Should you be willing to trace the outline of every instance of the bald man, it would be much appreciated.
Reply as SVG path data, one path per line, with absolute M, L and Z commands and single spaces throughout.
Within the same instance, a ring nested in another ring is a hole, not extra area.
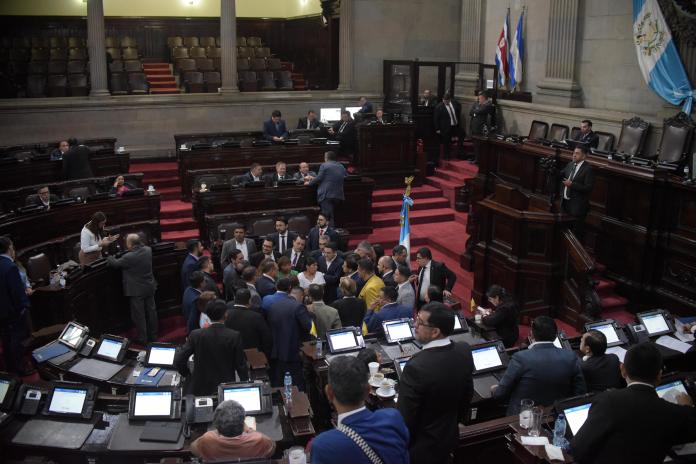
M 157 283 L 154 277 L 152 265 L 152 252 L 149 246 L 145 246 L 139 234 L 129 234 L 126 238 L 126 247 L 128 251 L 119 258 L 111 256 L 107 258 L 107 262 L 110 267 L 121 269 L 122 273 L 124 296 L 129 297 L 130 303 L 131 318 L 137 330 L 137 337 L 135 342 L 144 345 L 157 339 L 158 321 L 154 297 L 157 287 Z

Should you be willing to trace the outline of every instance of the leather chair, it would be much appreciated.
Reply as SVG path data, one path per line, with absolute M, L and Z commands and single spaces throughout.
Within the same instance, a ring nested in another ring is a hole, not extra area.
M 257 37 L 247 37 L 246 41 L 248 47 L 261 47 L 262 43 L 261 38 Z
M 247 58 L 237 58 L 237 70 L 240 71 L 246 71 L 250 70 L 250 66 L 249 59 Z
M 86 65 L 86 61 L 77 60 L 68 61 L 67 70 L 69 75 L 74 74 L 86 74 L 87 72 Z
M 70 187 L 65 190 L 64 194 L 66 198 L 80 198 L 83 200 L 91 196 L 95 193 L 96 189 L 93 185 L 84 185 L 80 186 Z
M 88 60 L 88 56 L 85 48 L 72 48 L 68 50 L 68 59 L 71 60 Z M 112 57 L 112 59 L 116 59 L 114 58 Z
M 250 58 L 254 57 L 252 49 L 248 47 L 238 47 L 237 50 L 237 57 L 240 58 Z
M 262 218 L 253 220 L 250 225 L 250 235 L 259 237 L 263 237 L 275 233 L 275 218 Z
M 87 96 L 89 93 L 89 84 L 88 80 L 87 75 L 83 74 L 69 74 L 69 87 L 71 96 Z
M 85 48 L 85 42 L 83 38 L 72 37 L 68 37 L 68 48 Z
M 581 130 L 579 127 L 575 126 L 571 129 L 570 134 L 570 138 L 574 140 L 578 137 L 581 131 Z
M 277 86 L 275 80 L 273 72 L 269 71 L 265 71 L 260 73 L 261 79 L 261 90 L 266 91 L 270 91 L 277 90 Z
M 124 71 L 127 73 L 139 73 L 143 71 L 142 64 L 139 60 L 135 59 L 137 60 L 127 60 L 123 61 Z
M 240 84 L 240 91 L 257 91 L 258 87 L 257 76 L 255 72 L 251 71 L 243 71 L 238 73 L 239 80 Z
M 33 61 L 45 61 L 49 60 L 50 54 L 50 53 L 49 49 L 45 48 L 33 48 L 31 49 L 30 60 Z
M 650 124 L 638 117 L 634 117 L 629 120 L 622 120 L 622 128 L 617 145 L 616 152 L 629 155 L 630 156 L 641 156 L 647 134 Z
M 45 75 L 29 75 L 27 78 L 27 84 L 26 91 L 27 97 L 33 98 L 42 97 L 46 97 L 46 84 L 47 80 Z
M 682 112 L 680 112 L 675 116 L 664 120 L 663 131 L 659 148 L 657 152 L 658 162 L 676 163 L 680 162 L 688 156 L 692 138 L 696 124 L 689 116 Z
M 168 47 L 171 49 L 178 47 L 183 47 L 183 41 L 182 37 L 176 36 L 172 37 L 168 37 L 167 42 Z
M 119 47 L 119 41 L 117 38 L 113 37 L 106 37 L 105 40 L 105 47 L 108 48 L 115 48 Z
M 57 48 L 67 48 L 67 42 L 65 38 L 61 37 L 53 37 L 49 38 L 49 44 L 50 48 L 54 49 Z
M 214 47 L 215 45 L 215 37 L 209 36 L 205 37 L 200 37 L 199 42 L 200 46 L 203 47 Z
M 124 72 L 124 68 L 123 61 L 119 60 L 115 60 L 108 64 L 109 70 L 112 73 L 117 73 Z
M 127 75 L 122 72 L 117 73 L 112 73 L 110 81 L 110 90 L 112 95 L 125 95 L 129 93 Z
M 198 47 L 191 47 L 189 50 L 189 57 L 192 58 L 206 58 L 206 51 L 204 47 L 196 46 Z
M 49 48 L 50 46 L 50 42 L 48 38 L 35 37 L 31 37 L 31 47 L 34 48 Z
M 254 49 L 254 53 L 255 57 L 263 58 L 267 58 L 271 56 L 270 49 L 271 48 L 265 47 L 257 47 Z
M 51 48 L 50 51 L 49 55 L 49 59 L 52 61 L 63 60 L 67 60 L 68 53 L 66 48 Z
M 49 61 L 48 66 L 48 75 L 55 75 L 66 74 L 67 66 L 65 61 Z
M 183 79 L 183 74 L 187 72 L 191 72 L 196 71 L 196 63 L 194 59 L 186 58 L 188 59 L 182 59 L 177 61 L 176 66 L 177 71 L 180 75 L 180 81 L 182 77 Z
M 219 72 L 215 71 L 211 71 L 207 72 L 204 72 L 205 90 L 209 93 L 217 93 L 219 88 L 221 87 L 221 76 Z
M 568 126 L 556 124 L 552 124 L 548 135 L 548 139 L 553 140 L 561 141 L 567 139 L 568 137 L 569 130 Z
M 112 61 L 115 60 L 120 60 L 121 58 L 121 48 L 111 47 L 106 49 L 106 53 L 111 57 Z
M 279 71 L 283 70 L 281 60 L 277 58 L 270 58 L 266 60 L 267 62 L 267 66 L 268 70 L 273 71 Z
M 145 94 L 149 93 L 149 86 L 147 80 L 147 76 L 143 73 L 128 73 L 128 82 L 130 89 L 130 93 L 135 94 Z
M 292 78 L 292 73 L 289 71 L 281 71 L 277 73 L 278 87 L 279 90 L 294 90 L 294 84 Z
M 246 37 L 237 37 L 237 46 L 240 47 L 245 47 L 247 46 L 247 42 Z
M 172 58 L 176 60 L 180 59 L 189 58 L 188 49 L 184 47 L 177 47 L 173 49 L 172 50 Z
M 33 75 L 44 75 L 48 73 L 48 62 L 44 61 L 33 61 L 28 64 L 28 68 L 27 70 L 28 74 Z
M 258 72 L 265 71 L 266 69 L 266 60 L 263 58 L 254 58 L 252 59 L 251 60 L 251 70 L 254 71 Z
M 609 133 L 605 132 L 600 132 L 596 131 L 598 138 L 598 145 L 597 149 L 604 151 L 611 152 L 613 151 L 615 138 L 614 134 Z
M 68 87 L 67 82 L 67 77 L 64 73 L 60 75 L 49 75 L 48 77 L 47 92 L 49 97 L 63 97 L 67 96 Z
M 189 71 L 183 73 L 182 79 L 187 93 L 202 93 L 204 90 L 204 86 L 203 73 L 196 71 Z
M 206 52 L 208 57 L 213 60 L 213 63 L 215 70 L 220 71 L 221 67 L 221 49 L 218 47 L 207 47 Z
M 231 180 L 231 184 L 237 186 L 241 185 L 244 181 L 245 180 L 245 176 L 243 175 L 235 175 L 237 176 L 233 176 Z
M 138 60 L 140 59 L 139 55 L 138 50 L 137 48 L 123 48 L 122 51 L 122 59 L 125 60 Z
M 536 139 L 546 139 L 548 131 L 548 124 L 544 122 L 536 120 L 532 121 L 528 138 L 533 140 Z
M 197 58 L 195 59 L 196 63 L 196 66 L 198 71 L 202 72 L 206 72 L 215 71 L 215 67 L 212 59 L 208 58 Z
M 288 229 L 306 238 L 308 234 L 313 225 L 310 219 L 306 214 L 301 214 L 303 215 L 291 216 L 288 220 Z
M 50 284 L 50 274 L 52 267 L 49 257 L 45 253 L 41 253 L 30 257 L 27 262 L 26 270 L 28 279 L 39 286 L 44 286 Z
M 223 174 L 204 174 L 195 177 L 194 184 L 196 187 L 200 187 L 200 185 L 205 183 L 209 187 L 212 185 L 229 184 L 230 180 L 228 175 Z
M 184 46 L 189 48 L 193 47 L 197 47 L 199 46 L 199 42 L 198 37 L 184 37 Z
M 125 48 L 137 48 L 137 40 L 131 37 L 123 37 L 120 42 L 120 47 Z

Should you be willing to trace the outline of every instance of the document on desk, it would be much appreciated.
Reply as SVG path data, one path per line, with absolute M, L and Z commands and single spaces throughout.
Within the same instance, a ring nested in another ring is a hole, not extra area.
M 620 362 L 624 363 L 624 359 L 627 352 L 627 350 L 619 346 L 614 346 L 616 347 L 612 347 L 606 348 L 605 352 L 610 354 L 614 354 L 619 358 Z
M 677 351 L 681 353 L 685 353 L 691 349 L 692 345 L 689 344 L 667 335 L 663 335 L 656 340 L 656 343 L 667 348 Z
M 546 444 L 544 445 L 546 453 L 549 459 L 553 461 L 558 461 L 565 462 L 565 461 L 562 449 L 560 447 L 550 444 Z
M 520 440 L 523 445 L 536 446 L 548 445 L 549 443 L 547 436 L 520 436 Z
M 673 451 L 679 456 L 685 456 L 696 455 L 696 442 L 693 442 L 673 447 Z

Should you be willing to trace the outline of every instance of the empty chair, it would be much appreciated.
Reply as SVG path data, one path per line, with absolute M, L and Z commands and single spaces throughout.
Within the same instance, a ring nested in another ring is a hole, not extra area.
M 273 71 L 279 71 L 283 70 L 281 60 L 277 58 L 270 58 L 266 60 L 268 70 Z
M 237 46 L 240 47 L 245 47 L 247 46 L 247 42 L 246 37 L 237 37 Z
M 205 91 L 209 93 L 216 93 L 221 86 L 221 76 L 219 72 L 215 71 L 208 72 L 203 72 L 205 84 Z
M 64 61 L 50 61 L 48 64 L 48 73 L 53 75 L 66 74 L 67 68 L 66 62 Z
M 241 91 L 256 91 L 258 87 L 257 78 L 257 74 L 253 71 L 244 71 L 238 72 L 239 82 L 239 87 Z
M 265 71 L 266 69 L 266 60 L 263 58 L 255 58 L 251 59 L 251 70 L 256 71 Z
M 43 75 L 47 74 L 48 70 L 48 62 L 44 61 L 37 61 L 35 62 L 30 62 L 27 70 L 28 74 L 37 75 L 35 74 Z
M 67 48 L 67 42 L 65 38 L 61 37 L 51 37 L 49 40 L 49 44 L 50 48 Z
M 622 128 L 616 150 L 619 153 L 626 154 L 630 156 L 641 156 L 645 141 L 650 124 L 638 117 L 634 117 L 630 119 L 622 121 Z
M 185 88 L 187 93 L 200 93 L 204 91 L 204 86 L 203 73 L 196 71 L 188 71 L 183 73 L 182 78 Z
M 32 256 L 28 259 L 26 269 L 27 273 L 27 277 L 31 282 L 36 284 L 39 286 L 44 286 L 50 284 L 50 274 L 52 267 L 49 257 L 44 253 L 37 254 L 39 255 Z
M 662 136 L 659 148 L 657 152 L 659 162 L 676 163 L 686 158 L 689 154 L 689 148 L 693 133 L 696 125 L 689 116 L 681 112 L 675 116 L 664 120 Z
M 69 88 L 71 96 L 87 96 L 89 93 L 89 88 L 88 79 L 86 74 L 69 74 Z
M 261 90 L 276 90 L 277 88 L 273 72 L 269 71 L 264 71 L 260 73 L 261 86 Z
M 182 38 L 178 36 L 173 36 L 175 37 L 169 37 L 167 40 L 167 44 L 169 48 L 182 47 L 183 45 L 183 40 Z
M 597 149 L 604 151 L 611 152 L 613 149 L 615 138 L 614 134 L 603 132 L 596 131 L 595 133 L 597 134 L 599 140 Z
M 131 94 L 148 94 L 149 88 L 147 80 L 147 76 L 143 73 L 128 73 L 128 82 Z
M 572 128 L 570 132 L 570 139 L 575 140 L 580 137 L 580 135 L 581 129 L 578 127 L 576 126 Z
M 551 140 L 555 140 L 559 141 L 567 139 L 569 130 L 568 126 L 556 124 L 552 124 L 547 137 Z
M 294 86 L 292 78 L 292 75 L 290 71 L 282 71 L 278 73 L 278 90 L 293 90 Z
M 30 57 L 30 50 L 22 48 L 12 48 L 9 53 L 9 59 L 13 61 L 28 61 Z
M 39 48 L 32 48 L 30 58 L 31 56 L 31 61 L 47 61 L 49 58 L 50 54 L 49 49 Z
M 237 58 L 237 70 L 240 71 L 246 71 L 250 70 L 250 63 L 248 58 Z
M 261 38 L 257 37 L 248 37 L 246 38 L 247 46 L 252 47 L 261 47 L 262 45 Z
M 219 36 L 215 38 L 215 44 L 217 47 L 221 47 L 220 37 Z
M 120 43 L 120 47 L 125 48 L 137 48 L 137 43 L 135 39 L 131 37 L 125 37 L 121 39 Z
M 108 64 L 109 67 L 109 71 L 112 73 L 123 72 L 124 70 L 124 66 L 122 61 L 120 60 L 115 60 Z
M 138 60 L 125 60 L 127 61 L 123 61 L 124 71 L 128 73 L 138 72 L 142 72 L 142 65 L 140 61 Z
M 56 60 L 67 60 L 68 53 L 66 48 L 51 48 L 50 51 L 49 55 L 49 59 L 53 61 Z
M 80 186 L 76 186 L 65 190 L 65 197 L 85 199 L 91 196 L 96 193 L 96 189 L 91 185 L 82 185 Z
M 199 41 L 199 45 L 202 47 L 214 47 L 215 45 L 215 37 L 209 36 L 207 37 L 201 37 Z
M 176 59 L 189 58 L 188 49 L 184 47 L 177 47 L 172 50 L 172 58 Z
M 23 37 L 16 37 L 12 39 L 12 48 L 15 49 L 27 49 L 31 48 L 31 41 L 29 38 Z
M 253 53 L 251 49 L 247 47 L 238 47 L 237 50 L 237 57 L 240 58 L 248 58 L 253 57 Z
M 31 47 L 34 48 L 50 48 L 50 42 L 48 38 L 33 37 L 31 40 Z
M 122 55 L 121 55 L 123 60 L 138 60 L 139 58 L 138 49 L 136 48 L 123 48 L 122 51 Z
M 532 121 L 528 138 L 533 140 L 538 139 L 546 139 L 548 131 L 548 124 L 544 122 L 536 120 Z
M 205 48 L 201 47 L 191 47 L 189 50 L 189 57 L 194 58 L 206 58 L 206 52 Z
M 193 47 L 197 47 L 199 46 L 199 42 L 198 37 L 184 37 L 184 46 L 189 48 Z
M 206 56 L 210 58 L 220 58 L 221 56 L 221 48 L 213 46 L 206 48 Z
M 202 175 L 196 176 L 194 183 L 196 187 L 200 188 L 201 184 L 206 184 L 206 186 L 225 184 L 229 183 L 229 177 L 224 174 L 206 174 Z
M 110 90 L 112 95 L 124 95 L 128 94 L 128 86 L 127 75 L 121 71 L 116 73 L 112 73 L 110 79 Z
M 106 49 L 106 53 L 110 56 L 112 60 L 120 60 L 121 58 L 121 52 L 120 48 L 111 47 Z M 80 49 L 76 49 L 74 50 L 78 50 Z
M 255 57 L 263 58 L 267 58 L 270 57 L 270 48 L 266 47 L 257 47 L 254 49 L 254 53 Z
M 49 97 L 63 97 L 67 96 L 67 75 L 49 75 L 48 80 L 47 89 L 47 93 Z
M 87 54 L 86 49 L 82 48 L 70 48 L 68 51 L 68 59 L 71 60 L 87 60 Z M 112 59 L 119 59 L 117 58 L 116 58 L 112 56 Z
M 275 232 L 275 222 L 274 218 L 261 218 L 252 221 L 250 225 L 251 230 L 250 235 L 261 237 L 264 236 L 269 235 Z
M 105 40 L 105 47 L 108 48 L 115 48 L 119 47 L 119 41 L 117 38 L 113 37 L 106 37 Z
M 68 61 L 67 70 L 68 74 L 82 74 L 87 72 L 86 69 L 86 64 L 84 61 L 76 60 L 71 60 L 73 61 Z
M 313 225 L 309 218 L 305 213 L 301 215 L 293 216 L 289 218 L 288 223 L 288 229 L 302 236 L 307 236 L 310 230 Z
M 182 74 L 185 72 L 196 71 L 196 64 L 195 60 L 191 59 L 181 59 L 176 62 L 176 68 L 178 73 Z
M 84 39 L 75 37 L 69 37 L 68 40 L 68 48 L 84 48 L 85 44 Z
M 214 71 L 215 69 L 214 63 L 212 59 L 208 58 L 197 58 L 196 60 L 195 58 L 197 69 L 198 71 L 203 72 Z

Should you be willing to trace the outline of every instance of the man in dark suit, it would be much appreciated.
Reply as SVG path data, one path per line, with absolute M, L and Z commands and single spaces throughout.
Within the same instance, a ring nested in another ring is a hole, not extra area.
M 609 354 L 605 353 L 607 346 L 606 336 L 602 332 L 595 330 L 590 330 L 581 337 L 580 351 L 583 355 L 583 361 L 581 365 L 584 378 L 589 392 L 600 392 L 612 388 L 621 388 L 625 385 L 621 375 L 619 358 L 614 354 Z
M 25 290 L 25 286 L 20 276 L 19 269 L 15 262 L 15 250 L 12 241 L 6 237 L 0 237 L 0 335 L 7 372 L 15 373 L 21 376 L 31 375 L 34 370 L 23 364 L 23 349 L 22 342 L 30 336 L 26 320 L 27 314 L 30 303 Z
M 234 296 L 237 290 L 243 288 L 247 288 L 242 278 L 242 272 L 245 266 L 247 265 L 240 250 L 233 249 L 229 255 L 229 264 L 223 269 L 223 285 L 226 301 L 230 301 L 234 299 Z
M 339 287 L 343 297 L 335 300 L 332 305 L 338 312 L 343 327 L 362 327 L 362 323 L 366 312 L 366 306 L 364 300 L 357 297 L 357 287 L 355 281 L 349 277 L 340 277 Z
M 301 162 L 299 165 L 299 171 L 293 174 L 293 179 L 297 180 L 299 185 L 304 184 L 304 182 L 307 178 L 316 177 L 317 174 L 313 171 L 310 170 L 310 165 L 306 162 Z
M 419 101 L 419 106 L 428 107 L 430 108 L 435 106 L 437 103 L 437 97 L 433 95 L 432 96 L 431 90 L 427 89 L 425 89 L 422 96 Z
M 562 194 L 562 199 L 561 204 L 563 211 L 575 217 L 573 231 L 578 239 L 582 241 L 584 230 L 584 224 L 585 218 L 590 208 L 590 204 L 589 200 L 594 183 L 594 174 L 590 163 L 586 161 L 586 157 L 590 150 L 585 146 L 578 146 L 574 150 L 572 157 L 572 162 L 567 164 L 563 171 L 561 188 Z
M 419 307 L 425 304 L 428 287 L 433 285 L 438 287 L 442 290 L 444 298 L 450 297 L 451 293 L 456 281 L 456 275 L 443 263 L 432 260 L 432 254 L 429 248 L 423 247 L 417 251 L 417 262 L 419 267 L 417 277 L 416 296 Z
M 246 381 L 248 377 L 248 369 L 242 346 L 242 339 L 240 333 L 225 326 L 225 316 L 227 309 L 224 300 L 212 300 L 206 307 L 206 313 L 211 321 L 210 326 L 204 329 L 197 329 L 190 333 L 185 343 L 176 353 L 174 363 L 180 373 L 185 376 L 190 376 L 186 391 L 198 396 L 205 396 L 215 394 L 220 383 L 235 381 L 235 371 L 241 381 Z M 191 376 L 188 366 L 188 359 L 193 353 L 195 370 Z
M 343 260 L 337 254 L 337 246 L 335 242 L 328 242 L 323 249 L 323 255 L 317 259 L 318 267 L 319 271 L 323 273 L 325 282 L 324 297 L 325 304 L 331 305 L 337 297 L 337 290 L 340 278 L 342 276 Z
M 50 155 L 50 161 L 61 161 L 64 155 L 69 149 L 69 144 L 67 140 L 63 140 L 59 142 L 58 147 L 53 150 Z
M 77 140 L 73 139 L 69 140 L 70 149 L 63 156 L 62 163 L 63 178 L 66 180 L 78 179 L 94 177 L 89 160 L 90 156 L 89 148 L 84 145 L 78 145 Z
M 129 234 L 126 238 L 126 246 L 129 251 L 119 258 L 112 256 L 107 257 L 107 265 L 122 270 L 124 296 L 129 297 L 131 317 L 137 331 L 137 343 L 144 345 L 149 342 L 156 341 L 158 330 L 158 317 L 155 305 L 154 295 L 157 288 L 157 283 L 154 277 L 152 263 L 152 252 L 150 247 L 144 245 L 138 234 Z
M 329 221 L 326 215 L 322 213 L 317 216 L 316 226 L 310 229 L 308 236 L 308 240 L 307 247 L 310 252 L 319 249 L 319 236 L 328 235 L 330 242 L 338 242 L 339 235 L 334 229 L 329 226 Z
M 277 186 L 279 182 L 291 180 L 294 180 L 292 175 L 287 172 L 287 164 L 283 161 L 278 161 L 275 166 L 275 172 L 271 175 L 267 175 L 266 180 L 267 186 Z
M 414 355 L 406 365 L 400 380 L 398 408 L 405 420 L 410 432 L 410 456 L 413 463 L 438 464 L 447 462 L 450 454 L 457 444 L 459 435 L 458 423 L 463 421 L 473 394 L 473 385 L 472 374 L 474 366 L 470 348 L 468 344 L 461 342 L 455 343 L 448 339 L 454 328 L 454 312 L 440 303 L 432 303 L 421 308 L 415 321 L 416 339 L 423 344 L 423 350 Z
M 315 129 L 319 129 L 321 125 L 320 121 L 318 120 L 316 112 L 313 110 L 308 110 L 307 117 L 301 118 L 298 121 L 297 129 L 311 130 Z
M 261 275 L 256 282 L 256 288 L 259 294 L 262 299 L 266 296 L 276 292 L 276 283 L 275 281 L 278 270 L 277 264 L 272 261 L 266 261 L 261 264 Z
M 445 93 L 442 102 L 437 105 L 433 113 L 433 120 L 436 133 L 439 137 L 440 141 L 440 153 L 446 159 L 450 159 L 450 154 L 452 142 L 456 139 L 458 144 L 459 140 L 460 128 L 461 106 L 458 102 L 452 99 L 449 93 Z
M 215 271 L 214 266 L 210 257 L 208 256 L 203 256 L 199 259 L 199 263 L 200 271 L 203 273 L 205 282 L 204 287 L 204 291 L 209 291 L 215 293 L 217 299 L 221 297 L 219 288 L 213 277 Z
M 380 291 L 379 299 L 377 301 L 377 305 L 380 309 L 376 311 L 371 307 L 365 316 L 364 321 L 367 327 L 368 333 L 376 333 L 379 337 L 384 335 L 382 324 L 384 321 L 405 318 L 412 318 L 413 314 L 413 309 L 406 306 L 401 306 L 396 303 L 398 292 L 396 288 L 392 286 L 385 286 Z
M 597 148 L 599 141 L 599 136 L 593 132 L 592 127 L 592 121 L 586 119 L 581 122 L 580 132 L 573 139 L 582 143 L 590 148 Z
M 386 286 L 396 286 L 394 279 L 395 262 L 391 257 L 386 255 L 379 258 L 377 265 L 379 275 Z
M 276 218 L 275 225 L 276 232 L 270 235 L 270 238 L 273 243 L 274 250 L 278 251 L 281 256 L 292 247 L 292 244 L 297 236 L 296 233 L 288 230 L 288 223 L 285 217 L 279 216 L 281 217 Z
M 221 252 L 221 267 L 224 268 L 229 260 L 229 256 L 232 251 L 236 249 L 242 251 L 242 257 L 244 261 L 250 261 L 252 255 L 257 252 L 256 244 L 253 239 L 244 237 L 246 232 L 244 226 L 240 224 L 233 225 L 233 238 L 229 240 L 224 241 Z
M 607 391 L 594 397 L 586 420 L 570 444 L 570 452 L 576 462 L 599 464 L 624 462 L 629 463 L 661 463 L 674 445 L 696 441 L 696 410 L 690 397 L 681 393 L 676 396 L 676 405 L 659 398 L 655 390 L 661 379 L 662 357 L 657 347 L 652 342 L 644 342 L 630 348 L 625 356 L 621 371 L 628 384 L 627 388 Z
M 478 95 L 478 101 L 472 105 L 469 114 L 470 118 L 470 131 L 471 135 L 483 135 L 486 130 L 490 130 L 495 124 L 495 108 L 486 91 L 480 91 Z
M 182 312 L 187 328 L 187 334 L 199 327 L 199 312 L 197 304 L 199 298 L 203 291 L 205 291 L 205 278 L 202 272 L 197 270 L 192 273 L 189 280 L 189 284 L 184 292 L 182 300 Z
M 60 199 L 57 195 L 50 193 L 49 186 L 42 186 L 38 189 L 36 194 L 30 195 L 27 197 L 25 205 L 28 206 L 41 206 L 46 210 L 50 209 L 51 204 L 56 202 Z
M 259 267 L 260 263 L 265 259 L 269 259 L 275 262 L 280 258 L 281 254 L 275 250 L 273 242 L 270 238 L 265 238 L 262 243 L 262 250 L 251 255 L 250 260 L 252 266 Z
M 261 165 L 257 163 L 252 163 L 249 170 L 244 174 L 240 176 L 239 184 L 243 186 L 249 183 L 256 182 L 264 182 L 263 173 L 263 169 Z
M 328 131 L 329 136 L 334 140 L 335 140 L 341 143 L 340 150 L 343 155 L 350 155 L 355 152 L 356 138 L 356 134 L 355 123 L 348 111 L 341 111 L 341 120 L 334 124 L 334 126 L 329 128 Z
M 278 143 L 282 143 L 289 136 L 286 125 L 284 120 L 281 119 L 281 112 L 275 109 L 272 113 L 270 120 L 264 122 L 263 129 L 263 135 L 264 139 Z
M 242 272 L 242 279 L 244 282 L 246 287 L 250 292 L 251 295 L 250 304 L 251 309 L 257 311 L 261 314 L 261 308 L 262 300 L 260 296 L 256 287 L 257 275 L 257 268 L 253 266 L 246 266 Z
M 203 253 L 203 246 L 200 240 L 196 239 L 190 239 L 187 243 L 187 249 L 188 253 L 182 265 L 181 274 L 181 287 L 182 293 L 189 285 L 190 277 L 193 272 L 200 269 L 198 261 Z
M 492 387 L 494 397 L 500 399 L 508 399 L 507 415 L 517 415 L 520 410 L 520 400 L 525 399 L 532 399 L 535 405 L 548 406 L 561 399 L 586 393 L 586 387 L 580 365 L 580 360 L 574 352 L 555 347 L 553 343 L 557 335 L 557 328 L 554 320 L 548 316 L 538 316 L 532 323 L 532 337 L 534 341 L 527 350 L 519 351 L 513 355 L 503 377 L 498 385 Z
M 255 311 L 249 309 L 249 305 L 251 296 L 249 289 L 244 288 L 237 290 L 233 303 L 227 303 L 228 308 L 225 321 L 225 326 L 240 333 L 242 338 L 242 345 L 243 349 L 248 349 L 255 348 L 264 353 L 269 358 L 271 353 L 272 343 L 272 338 L 270 330 L 267 323 L 262 315 Z
M 305 270 L 306 257 L 305 246 L 306 241 L 304 237 L 297 235 L 292 242 L 292 247 L 285 252 L 284 256 L 290 258 L 291 265 L 294 270 L 301 272 Z
M 321 165 L 318 175 L 310 181 L 304 183 L 307 185 L 317 185 L 317 198 L 323 214 L 331 224 L 335 225 L 334 210 L 337 205 L 345 199 L 344 192 L 344 181 L 348 174 L 343 165 L 337 161 L 336 153 L 328 150 L 325 154 L 325 162 Z
M 358 109 L 358 113 L 374 113 L 373 104 L 366 99 L 366 97 L 362 96 L 364 97 L 360 97 L 359 102 L 358 102 L 361 107 L 359 111 Z
M 302 364 L 299 353 L 301 339 L 309 334 L 312 323 L 311 317 L 306 307 L 284 291 L 282 296 L 274 300 L 267 311 L 267 319 L 272 333 L 273 345 L 270 358 L 271 366 L 271 385 L 275 387 L 282 386 L 285 372 L 290 372 L 295 385 L 304 391 L 304 382 L 302 372 Z

